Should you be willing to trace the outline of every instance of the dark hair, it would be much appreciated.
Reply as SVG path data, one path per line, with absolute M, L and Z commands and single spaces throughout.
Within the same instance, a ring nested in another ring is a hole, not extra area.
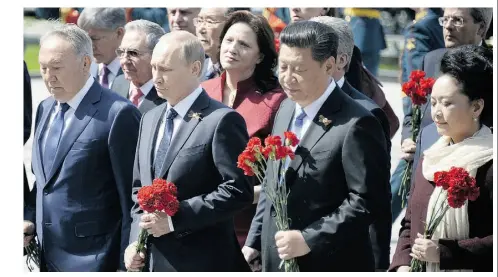
M 254 80 L 257 86 L 261 91 L 263 93 L 270 91 L 279 86 L 277 77 L 274 74 L 274 69 L 277 64 L 277 54 L 275 48 L 273 32 L 267 20 L 262 16 L 253 14 L 247 11 L 236 11 L 231 13 L 225 24 L 220 36 L 220 40 L 221 44 L 229 28 L 233 25 L 240 22 L 248 24 L 251 29 L 253 30 L 256 35 L 259 49 L 263 57 L 262 61 L 256 65 L 253 75 Z
M 462 87 L 461 92 L 467 96 L 470 101 L 479 99 L 483 99 L 484 103 L 484 107 L 480 117 L 480 122 L 489 127 L 493 127 L 493 51 L 486 47 L 473 45 L 465 45 L 458 47 L 449 49 L 443 56 L 441 62 L 441 73 L 448 75 L 456 79 Z
M 331 28 L 324 24 L 312 21 L 299 21 L 290 24 L 284 28 L 284 29 L 280 34 L 280 42 L 282 46 L 284 44 L 290 47 L 305 48 L 310 48 L 311 50 L 313 60 L 323 63 L 331 56 L 337 58 L 338 38 L 334 31 Z
M 233 13 L 237 11 L 246 11 L 251 12 L 251 9 L 249 8 L 228 8 L 225 14 L 225 16 L 229 16 Z

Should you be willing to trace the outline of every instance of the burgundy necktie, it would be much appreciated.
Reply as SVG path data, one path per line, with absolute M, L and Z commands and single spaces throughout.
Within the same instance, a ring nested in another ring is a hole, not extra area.
M 109 88 L 108 76 L 110 72 L 110 71 L 106 65 L 104 64 L 102 69 L 101 72 L 102 78 L 101 85 L 106 88 Z

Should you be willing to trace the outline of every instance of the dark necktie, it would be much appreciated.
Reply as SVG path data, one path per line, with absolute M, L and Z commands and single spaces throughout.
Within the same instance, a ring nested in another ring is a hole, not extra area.
M 109 88 L 108 76 L 110 72 L 110 71 L 106 65 L 104 63 L 102 70 L 102 81 L 101 85 L 106 88 Z
M 43 155 L 43 164 L 44 172 L 47 177 L 51 170 L 55 157 L 60 141 L 63 132 L 64 122 L 64 113 L 71 107 L 66 103 L 60 103 L 60 109 L 55 116 L 51 126 L 47 126 L 47 131 L 49 132 L 46 138 L 45 143 L 45 147 Z
M 154 161 L 154 176 L 157 178 L 162 178 L 159 175 L 163 166 L 170 144 L 174 126 L 173 122 L 174 118 L 178 115 L 176 111 L 171 107 L 167 112 L 166 117 L 166 121 L 163 136 L 156 153 Z

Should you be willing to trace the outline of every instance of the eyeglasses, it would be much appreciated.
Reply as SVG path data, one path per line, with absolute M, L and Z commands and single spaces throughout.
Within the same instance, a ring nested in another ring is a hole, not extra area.
M 150 53 L 150 51 L 146 51 L 142 52 L 134 49 L 123 49 L 119 48 L 115 50 L 116 54 L 119 58 L 124 58 L 122 57 L 128 56 L 131 58 L 138 58 L 138 57 L 148 53 Z
M 465 22 L 464 18 L 460 16 L 445 16 L 443 17 L 439 17 L 439 24 L 444 27 L 444 26 L 450 22 L 452 22 L 455 27 L 462 27 Z
M 205 23 L 207 27 L 214 27 L 212 26 L 225 22 L 223 21 L 217 21 L 209 18 L 205 18 L 197 17 L 193 19 L 194 26 L 197 27 Z

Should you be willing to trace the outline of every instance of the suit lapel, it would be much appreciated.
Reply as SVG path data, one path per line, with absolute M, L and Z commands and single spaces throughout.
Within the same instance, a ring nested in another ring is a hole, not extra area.
M 277 135 L 284 139 L 284 133 L 288 130 L 293 118 L 295 110 L 295 102 L 294 102 L 289 99 L 285 99 L 279 111 L 278 121 L 275 122 L 275 125 L 274 130 L 272 135 L 276 136 Z M 278 167 L 276 167 L 280 170 L 282 161 L 280 159 L 278 162 Z
M 45 185 L 49 183 L 54 176 L 71 147 L 90 121 L 97 110 L 93 104 L 99 101 L 102 93 L 102 88 L 95 80 L 94 83 L 79 105 L 74 114 L 71 122 L 71 126 L 64 132 L 59 146 L 57 150 L 52 168 L 48 176 L 47 175 Z
M 115 78 L 111 87 L 111 91 L 112 90 L 116 92 L 121 96 L 127 99 L 128 99 L 128 97 L 130 86 L 130 82 L 124 78 L 124 75 L 120 75 Z
M 202 111 L 208 107 L 210 99 L 206 92 L 203 90 L 196 100 L 194 102 L 189 110 L 183 119 L 183 122 L 179 128 L 174 139 L 172 140 L 165 159 L 161 172 L 159 176 L 165 176 L 175 158 L 193 131 L 202 119 L 203 118 L 199 119 L 191 117 L 191 113 L 200 113 L 202 117 Z
M 44 173 L 42 162 L 42 154 L 43 146 L 42 144 L 44 135 L 52 112 L 56 103 L 55 99 L 52 96 L 48 101 L 49 101 L 45 107 L 49 107 L 44 111 L 35 135 L 36 141 L 36 145 L 34 145 L 36 153 L 34 160 L 40 172 L 39 176 L 43 176 L 43 183 L 45 183 L 46 177 Z
M 344 92 L 337 85 L 334 90 L 324 103 L 306 131 L 299 144 L 296 150 L 296 154 L 295 159 L 291 161 L 286 173 L 286 182 L 289 186 L 295 178 L 299 169 L 317 143 L 324 135 L 328 131 L 338 123 L 334 118 L 334 114 L 340 110 L 342 104 Z M 321 116 L 331 121 L 329 124 L 322 123 Z
M 155 87 L 152 87 L 152 88 L 147 95 L 140 104 L 138 108 L 139 108 L 140 112 L 143 114 L 164 102 L 164 100 L 158 96 Z

